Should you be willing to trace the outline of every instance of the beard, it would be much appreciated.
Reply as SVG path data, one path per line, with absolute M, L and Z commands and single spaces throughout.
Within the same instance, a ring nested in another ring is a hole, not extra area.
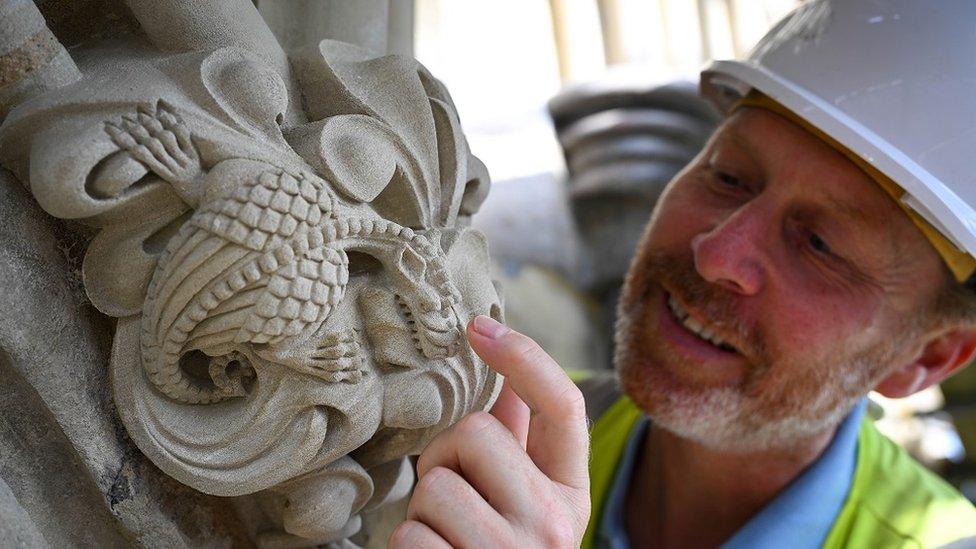
M 654 425 L 710 448 L 740 452 L 785 448 L 835 427 L 861 397 L 871 390 L 893 368 L 895 356 L 908 344 L 896 345 L 891 340 L 909 342 L 918 326 L 906 324 L 897 338 L 877 337 L 875 342 L 833 341 L 829 350 L 812 349 L 800 356 L 787 356 L 777 350 L 760 325 L 746 324 L 736 312 L 736 296 L 700 277 L 691 258 L 646 251 L 632 264 L 619 302 L 615 338 L 615 364 L 622 389 L 650 417 Z M 691 382 L 673 373 L 709 367 L 670 350 L 658 331 L 656 315 L 665 288 L 733 338 L 731 342 L 749 363 L 741 383 L 717 386 Z

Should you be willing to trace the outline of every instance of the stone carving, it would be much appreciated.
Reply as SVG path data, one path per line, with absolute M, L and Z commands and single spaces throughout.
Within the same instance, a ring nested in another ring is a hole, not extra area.
M 412 469 L 404 456 L 418 453 L 435 434 L 472 410 L 488 408 L 500 389 L 499 379 L 476 357 L 463 337 L 465 324 L 477 313 L 501 317 L 500 293 L 490 281 L 486 240 L 467 225 L 489 190 L 485 167 L 469 152 L 453 105 L 444 87 L 413 59 L 400 56 L 379 57 L 349 44 L 327 41 L 289 54 L 293 83 L 259 55 L 237 46 L 169 54 L 135 39 L 87 48 L 77 59 L 80 78 L 39 94 L 11 109 L 0 129 L 0 162 L 26 184 L 41 207 L 56 218 L 77 221 L 94 231 L 81 268 L 87 294 L 98 310 L 117 319 L 110 366 L 115 404 L 132 440 L 160 469 L 181 482 L 208 494 L 240 497 L 238 511 L 279 527 L 259 533 L 263 545 L 311 545 L 342 540 L 359 530 L 358 513 L 404 497 L 412 484 Z

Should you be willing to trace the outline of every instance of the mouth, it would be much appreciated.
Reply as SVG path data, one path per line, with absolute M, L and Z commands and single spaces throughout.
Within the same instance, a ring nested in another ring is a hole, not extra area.
M 707 344 L 719 351 L 732 354 L 741 354 L 735 347 L 722 339 L 717 334 L 708 324 L 693 317 L 672 294 L 666 292 L 666 304 L 675 321 L 703 343 Z

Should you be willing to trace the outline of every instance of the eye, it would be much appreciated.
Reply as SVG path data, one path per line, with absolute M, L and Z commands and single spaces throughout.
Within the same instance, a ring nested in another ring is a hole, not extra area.
M 811 233 L 809 237 L 809 243 L 812 248 L 817 251 L 824 254 L 828 254 L 832 253 L 831 249 L 823 239 L 815 233 Z
M 736 177 L 727 173 L 721 172 L 717 172 L 716 177 L 725 185 L 729 187 L 737 188 L 741 187 L 741 181 Z

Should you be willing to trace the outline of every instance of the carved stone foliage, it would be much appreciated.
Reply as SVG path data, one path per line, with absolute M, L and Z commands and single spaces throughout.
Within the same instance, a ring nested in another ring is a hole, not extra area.
M 302 106 L 289 105 L 289 86 L 259 56 L 230 46 L 213 51 L 169 54 L 136 43 L 90 50 L 77 60 L 82 79 L 38 96 L 12 110 L 0 130 L 0 161 L 24 182 L 43 209 L 57 218 L 75 220 L 96 230 L 83 261 L 86 293 L 100 312 L 118 318 L 110 367 L 116 406 L 133 441 L 162 471 L 198 490 L 219 496 L 246 496 L 240 505 L 277 528 L 264 531 L 258 541 L 270 545 L 312 544 L 344 539 L 360 528 L 357 513 L 403 497 L 413 481 L 406 455 L 417 454 L 436 433 L 472 410 L 488 408 L 499 389 L 499 380 L 473 353 L 463 336 L 465 324 L 476 314 L 502 315 L 499 294 L 488 275 L 487 242 L 467 225 L 489 190 L 485 167 L 469 152 L 453 105 L 444 87 L 413 59 L 399 56 L 376 57 L 349 44 L 327 41 L 289 55 Z M 287 109 L 303 112 L 307 121 L 283 127 Z

